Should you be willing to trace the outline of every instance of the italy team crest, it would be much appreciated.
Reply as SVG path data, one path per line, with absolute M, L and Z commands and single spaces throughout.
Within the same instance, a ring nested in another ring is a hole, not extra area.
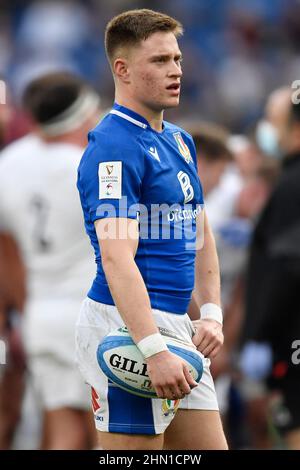
M 173 134 L 174 137 L 178 146 L 178 148 L 181 154 L 187 163 L 193 162 L 192 156 L 191 156 L 189 148 L 184 141 L 180 132 L 177 132 Z
M 165 399 L 164 399 L 162 403 L 162 411 L 164 416 L 167 416 L 171 414 L 175 415 L 180 403 L 180 399 L 175 400 Z

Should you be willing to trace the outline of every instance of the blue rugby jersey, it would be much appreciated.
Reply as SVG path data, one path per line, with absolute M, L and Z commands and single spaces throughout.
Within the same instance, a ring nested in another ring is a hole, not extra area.
M 124 217 L 138 219 L 140 228 L 140 238 L 135 260 L 143 278 L 149 295 L 152 308 L 179 314 L 186 313 L 194 285 L 194 272 L 196 229 L 196 217 L 203 207 L 203 194 L 197 171 L 196 152 L 191 136 L 178 127 L 164 121 L 162 132 L 154 131 L 144 117 L 116 103 L 110 112 L 89 134 L 89 142 L 78 168 L 78 188 L 84 215 L 85 226 L 95 252 L 97 267 L 97 274 L 88 295 L 93 300 L 110 305 L 114 304 L 101 262 L 101 256 L 94 223 L 98 219 L 106 217 Z

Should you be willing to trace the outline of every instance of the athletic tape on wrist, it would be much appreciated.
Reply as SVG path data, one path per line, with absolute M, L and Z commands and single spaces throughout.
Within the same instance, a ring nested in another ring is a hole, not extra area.
M 167 346 L 163 338 L 160 333 L 155 333 L 144 338 L 136 344 L 142 354 L 146 359 L 160 352 L 168 350 Z
M 218 322 L 222 325 L 223 323 L 223 316 L 221 307 L 216 304 L 212 303 L 205 303 L 207 304 L 203 304 L 200 308 L 200 311 L 201 319 L 210 319 L 214 320 Z

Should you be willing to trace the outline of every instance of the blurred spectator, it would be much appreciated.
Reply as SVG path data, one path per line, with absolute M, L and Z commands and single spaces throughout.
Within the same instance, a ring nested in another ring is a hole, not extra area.
M 291 96 L 291 89 L 288 87 L 282 87 L 282 88 L 274 90 L 269 97 L 267 101 L 264 118 L 258 122 L 256 130 L 256 139 L 259 147 L 263 153 L 270 157 L 276 158 L 280 158 L 282 155 L 281 147 L 283 143 L 279 141 L 286 123 L 290 108 Z
M 185 83 L 180 108 L 171 112 L 173 117 L 179 119 L 193 115 L 227 125 L 233 132 L 244 133 L 261 115 L 265 96 L 275 88 L 297 78 L 299 70 L 299 61 L 295 39 L 299 36 L 297 17 L 299 6 L 296 0 L 275 0 L 271 3 L 267 0 L 260 0 L 240 2 L 233 0 L 187 0 L 183 3 L 179 0 L 154 1 L 150 4 L 144 0 L 116 0 L 109 2 L 102 0 L 46 0 L 22 2 L 2 0 L 0 11 L 0 71 L 8 80 L 16 95 L 20 96 L 27 83 L 36 76 L 47 71 L 62 68 L 79 73 L 96 86 L 109 105 L 113 98 L 113 88 L 105 58 L 101 38 L 106 20 L 125 9 L 149 7 L 159 9 L 176 16 L 184 24 L 185 34 L 180 43 L 184 54 L 184 77 Z
M 6 347 L 6 364 L 0 368 L 0 449 L 2 450 L 11 448 L 15 431 L 21 417 L 22 400 L 25 384 L 24 378 L 25 364 L 25 360 L 18 321 L 18 315 L 23 312 L 25 300 L 25 270 L 19 250 L 13 238 L 7 233 L 3 232 L 0 219 L 0 338 L 5 341 Z
M 21 416 L 22 399 L 25 385 L 24 378 L 25 360 L 18 319 L 18 315 L 23 311 L 25 299 L 25 271 L 19 250 L 13 238 L 5 230 L 0 216 L 0 337 L 5 341 L 7 349 L 7 363 L 0 376 L 0 449 L 9 449 L 12 443 L 15 431 Z M 29 123 L 24 113 L 18 111 L 11 103 L 11 98 L 5 82 L 2 80 L 0 94 L 0 150 L 11 141 L 20 137 L 29 131 Z
M 222 300 L 224 311 L 224 321 L 225 343 L 221 353 L 212 362 L 212 372 L 216 379 L 216 387 L 220 408 L 224 419 L 231 405 L 229 400 L 233 393 L 237 400 L 239 392 L 236 384 L 231 385 L 231 375 L 236 382 L 232 359 L 237 348 L 243 314 L 244 275 L 246 264 L 248 247 L 250 242 L 253 224 L 266 203 L 268 199 L 277 175 L 277 166 L 275 162 L 264 159 L 251 142 L 245 136 L 238 136 L 228 139 L 227 133 L 223 129 L 211 124 L 195 123 L 186 127 L 194 138 L 198 157 L 198 169 L 204 189 L 206 210 L 209 218 L 213 217 L 217 245 L 220 258 L 220 262 L 222 285 Z M 231 436 L 235 445 L 241 445 L 247 441 L 241 430 L 239 437 L 232 429 L 227 431 Z M 230 150 L 233 150 L 237 163 L 233 163 L 233 155 Z M 211 196 L 214 204 L 210 206 Z M 233 410 L 231 408 L 230 413 L 232 417 Z
M 256 170 L 246 181 L 239 195 L 236 206 L 236 215 L 241 218 L 250 220 L 254 223 L 261 213 L 265 205 L 269 198 L 279 174 L 279 165 L 275 162 L 267 160 L 264 160 Z
M 300 280 L 300 254 L 299 250 L 300 218 L 300 106 L 290 103 L 290 111 L 279 136 L 279 141 L 282 147 L 282 151 L 285 155 L 282 166 L 282 172 L 269 201 L 262 214 L 256 227 L 251 248 L 248 278 L 246 304 L 246 315 L 244 327 L 244 341 L 255 341 L 268 343 L 272 349 L 273 363 L 273 368 L 268 381 L 269 388 L 279 393 L 279 398 L 273 418 L 273 422 L 285 438 L 287 446 L 292 449 L 300 449 L 300 410 L 298 402 L 300 378 L 299 367 L 291 361 L 293 340 L 300 338 L 299 296 Z
M 253 142 L 243 135 L 233 135 L 229 137 L 228 146 L 233 154 L 235 163 L 236 163 L 239 174 L 244 181 L 255 172 L 263 160 L 263 156 Z
M 195 144 L 197 156 L 198 170 L 203 187 L 205 198 L 205 206 L 209 221 L 211 216 L 210 207 L 206 205 L 210 195 L 215 189 L 220 187 L 220 181 L 232 159 L 232 155 L 227 146 L 227 132 L 222 128 L 210 123 L 196 122 L 192 124 L 185 124 L 185 127 L 192 136 Z M 228 374 L 230 363 L 230 351 L 231 347 L 227 342 L 228 337 L 226 337 L 222 350 L 217 357 L 212 360 L 212 372 L 215 379 L 215 383 L 219 406 L 221 414 L 224 421 L 228 406 L 228 391 L 230 383 L 230 378 Z M 192 302 L 189 309 L 189 315 L 193 318 L 199 318 L 199 311 Z M 224 332 L 226 332 L 228 327 L 231 323 L 231 317 L 225 313 L 224 318 Z M 226 194 L 224 194 L 224 199 L 226 202 Z M 221 206 L 217 209 L 222 210 Z M 222 275 L 222 266 L 221 268 L 221 277 Z
M 22 109 L 18 107 L 12 102 L 12 98 L 6 82 L 4 80 L 0 80 L 0 146 L 0 150 L 6 145 L 18 138 L 22 137 L 30 131 L 30 123 L 28 118 Z
M 231 367 L 231 373 L 233 377 L 233 383 L 232 388 L 235 398 L 239 400 L 239 409 L 237 413 L 234 407 L 230 410 L 231 420 L 230 432 L 236 445 L 250 445 L 256 448 L 266 448 L 271 446 L 267 427 L 265 394 L 259 384 L 243 380 L 241 386 L 236 359 L 241 327 L 244 316 L 245 274 L 247 262 L 249 245 L 251 241 L 254 224 L 268 201 L 278 175 L 278 167 L 277 162 L 264 159 L 260 164 L 246 180 L 237 198 L 235 208 L 235 215 L 228 224 L 221 229 L 221 237 L 219 241 L 219 247 L 221 254 L 221 263 L 225 293 L 226 313 L 230 319 L 229 327 L 226 331 L 227 342 L 231 347 L 232 358 Z M 236 434 L 235 429 L 237 425 L 241 428 L 241 432 Z M 239 423 L 236 422 L 237 414 L 242 414 L 238 419 Z M 242 415 L 248 418 L 246 424 Z M 247 403 L 243 409 L 243 401 Z M 263 367 L 262 362 L 258 364 Z
M 33 121 L 33 132 L 7 147 L 2 153 L 0 160 L 0 208 L 1 230 L 10 234 L 16 241 L 21 251 L 27 275 L 27 295 L 24 311 L 24 341 L 29 369 L 37 397 L 36 403 L 41 406 L 43 413 L 43 423 L 42 448 L 53 449 L 79 449 L 92 447 L 94 435 L 89 401 L 86 394 L 86 387 L 74 362 L 74 338 L 75 324 L 79 309 L 94 274 L 93 256 L 84 232 L 80 206 L 76 188 L 77 169 L 87 138 L 87 133 L 96 123 L 99 118 L 99 97 L 86 85 L 73 75 L 56 73 L 44 76 L 32 82 L 25 91 L 24 104 Z
M 198 158 L 198 170 L 201 177 L 201 181 L 205 197 L 219 184 L 222 176 L 228 164 L 232 160 L 232 156 L 226 145 L 227 134 L 225 130 L 216 125 L 199 122 L 187 126 L 188 131 L 192 136 L 196 147 Z

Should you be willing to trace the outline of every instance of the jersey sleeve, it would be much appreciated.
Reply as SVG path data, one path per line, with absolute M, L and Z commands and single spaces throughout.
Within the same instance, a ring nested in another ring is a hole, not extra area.
M 142 151 L 138 143 L 134 141 L 126 142 L 119 142 L 117 136 L 95 136 L 92 132 L 89 137 L 89 144 L 82 158 L 78 171 L 78 187 L 82 203 L 85 213 L 88 213 L 90 221 L 94 222 L 98 219 L 110 217 L 120 217 L 136 219 L 138 216 L 142 182 L 144 170 Z

